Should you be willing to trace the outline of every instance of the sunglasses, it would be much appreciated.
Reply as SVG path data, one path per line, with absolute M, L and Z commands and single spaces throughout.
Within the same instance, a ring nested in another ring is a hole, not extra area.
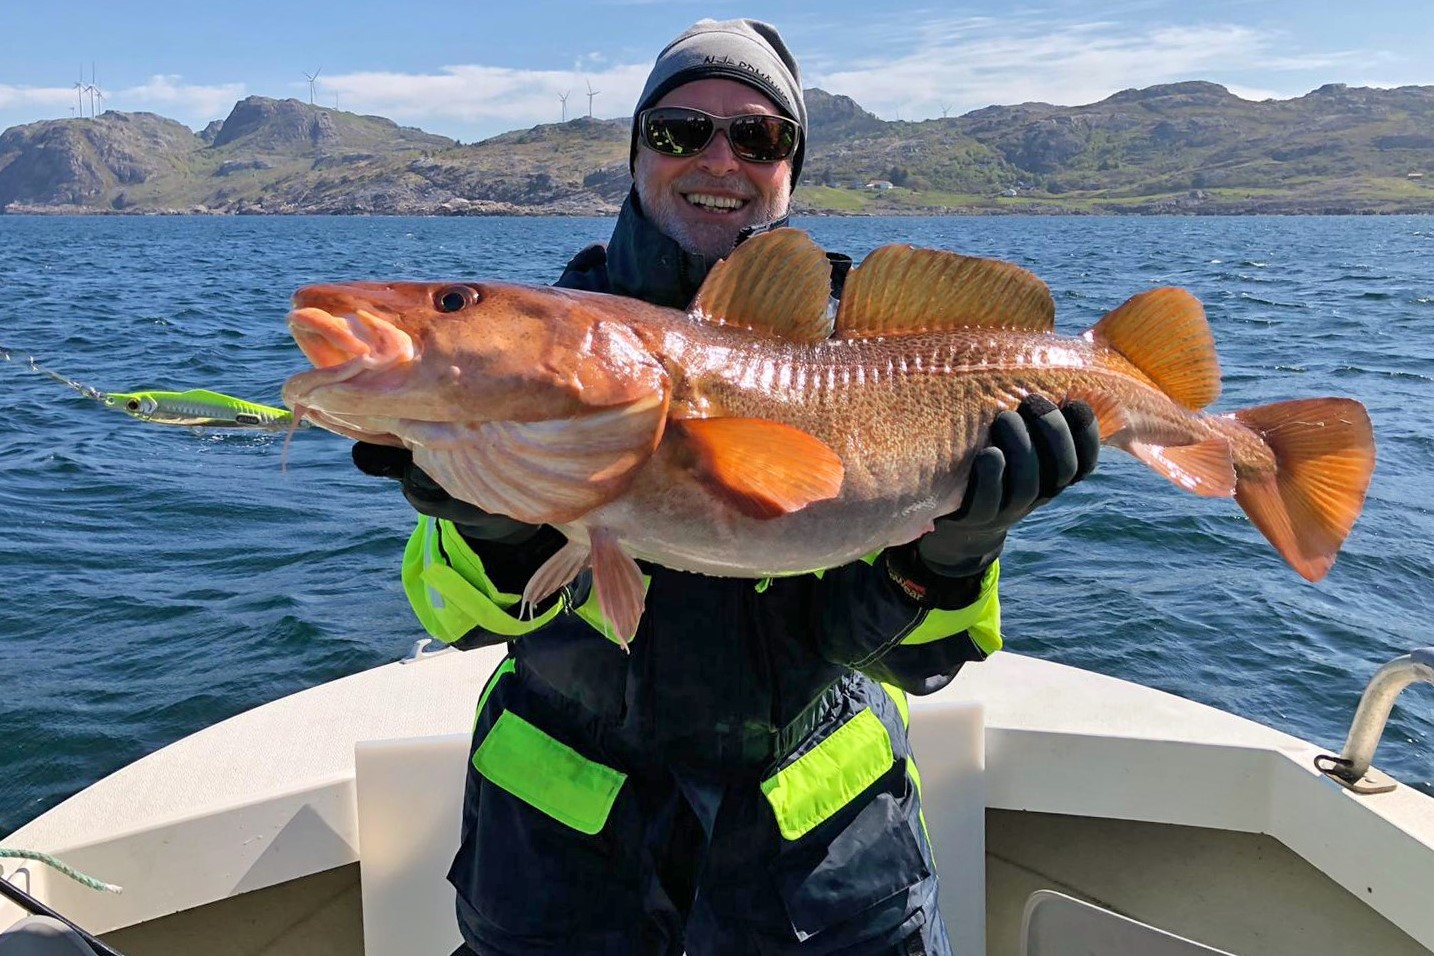
M 698 154 L 709 145 L 718 131 L 725 133 L 734 155 L 746 162 L 773 163 L 788 159 L 796 149 L 800 128 L 795 121 L 782 116 L 763 114 L 746 114 L 729 117 L 715 116 L 697 109 L 681 107 L 659 107 L 645 110 L 639 114 L 639 127 L 644 144 L 657 153 L 672 157 L 689 157 Z

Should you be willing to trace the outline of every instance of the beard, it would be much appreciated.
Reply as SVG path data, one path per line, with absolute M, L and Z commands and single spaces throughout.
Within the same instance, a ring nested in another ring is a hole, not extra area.
M 636 187 L 643 212 L 655 226 L 689 252 L 715 259 L 729 255 L 735 247 L 738 235 L 746 226 L 770 222 L 787 214 L 791 195 L 790 177 L 785 177 L 769 195 L 763 196 L 751 182 L 741 176 L 713 177 L 698 173 L 689 173 L 661 186 L 655 185 L 650 176 L 644 175 L 642 156 L 638 159 Z M 707 191 L 740 196 L 748 201 L 745 206 L 726 215 L 719 221 L 700 219 L 698 211 L 683 197 L 686 193 Z

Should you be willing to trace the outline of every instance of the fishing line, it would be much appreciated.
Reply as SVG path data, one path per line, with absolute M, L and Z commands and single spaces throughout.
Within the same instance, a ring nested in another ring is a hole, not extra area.
M 285 409 L 262 405 L 206 389 L 193 389 L 181 392 L 154 390 L 108 393 L 74 380 L 40 364 L 31 355 L 24 358 L 31 370 L 44 374 L 106 407 L 120 410 L 132 417 L 149 423 L 197 428 L 250 429 L 277 431 L 309 425 L 301 419 L 296 425 L 294 414 Z M 0 356 L 9 361 L 17 360 L 18 354 L 0 344 Z

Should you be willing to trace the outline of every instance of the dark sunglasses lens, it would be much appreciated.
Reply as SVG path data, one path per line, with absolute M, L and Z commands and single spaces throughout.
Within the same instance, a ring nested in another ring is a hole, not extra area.
M 688 156 L 701 151 L 713 136 L 713 125 L 710 119 L 704 115 L 684 112 L 654 111 L 647 115 L 644 124 L 644 135 L 648 146 L 659 153 L 671 156 Z
M 727 133 L 734 153 L 743 160 L 764 163 L 775 162 L 785 159 L 793 152 L 796 138 L 796 126 L 783 118 L 770 116 L 746 116 L 734 120 Z

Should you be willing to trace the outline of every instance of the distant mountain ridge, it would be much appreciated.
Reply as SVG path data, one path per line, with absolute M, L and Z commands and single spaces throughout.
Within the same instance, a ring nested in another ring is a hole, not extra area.
M 892 214 L 906 212 L 1434 212 L 1434 87 L 1354 88 L 1332 83 L 1293 100 L 1246 101 L 1213 82 L 1191 81 L 1121 91 L 1097 103 L 1073 107 L 1036 103 L 991 106 L 956 117 L 910 122 L 881 120 L 851 99 L 816 89 L 805 90 L 810 130 L 804 178 L 795 200 L 800 211 Z M 545 124 L 466 145 L 376 116 L 364 116 L 301 102 L 250 96 L 200 133 L 156 114 L 107 111 L 96 118 L 49 120 L 0 132 L 0 211 L 11 213 L 408 214 L 612 214 L 628 191 L 628 118 Z

